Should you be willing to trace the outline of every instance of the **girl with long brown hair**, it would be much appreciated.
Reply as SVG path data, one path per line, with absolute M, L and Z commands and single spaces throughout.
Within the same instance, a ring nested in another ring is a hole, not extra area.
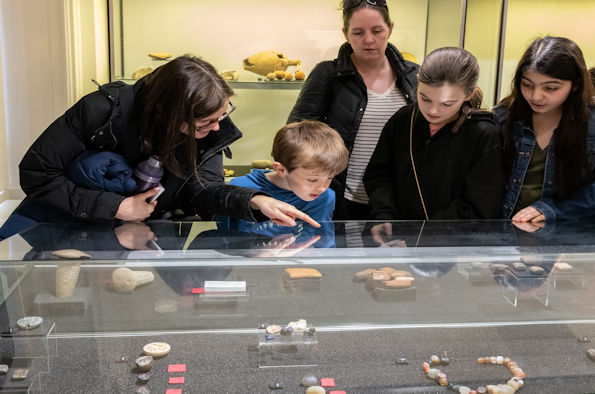
M 521 58 L 515 72 L 511 94 L 500 102 L 495 111 L 502 125 L 505 142 L 506 163 L 510 175 L 503 207 L 503 216 L 519 222 L 538 222 L 546 220 L 577 218 L 593 215 L 595 206 L 595 113 L 593 106 L 593 85 L 582 52 L 576 43 L 567 38 L 547 36 L 533 41 Z

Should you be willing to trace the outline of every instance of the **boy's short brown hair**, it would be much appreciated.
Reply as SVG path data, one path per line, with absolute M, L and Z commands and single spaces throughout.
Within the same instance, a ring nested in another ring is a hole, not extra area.
M 299 167 L 320 170 L 330 175 L 334 176 L 340 173 L 347 167 L 349 154 L 344 142 L 338 132 L 322 122 L 317 121 L 303 120 L 303 121 L 287 124 L 278 131 L 274 139 L 272 153 L 274 160 L 279 162 L 290 172 Z

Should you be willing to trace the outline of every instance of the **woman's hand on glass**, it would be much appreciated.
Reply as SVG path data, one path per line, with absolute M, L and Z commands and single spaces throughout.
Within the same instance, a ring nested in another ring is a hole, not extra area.
M 250 201 L 250 208 L 260 210 L 264 215 L 268 217 L 276 224 L 292 227 L 296 225 L 295 219 L 300 219 L 308 223 L 317 228 L 319 228 L 321 225 L 311 218 L 311 217 L 289 204 L 264 195 L 255 195 Z

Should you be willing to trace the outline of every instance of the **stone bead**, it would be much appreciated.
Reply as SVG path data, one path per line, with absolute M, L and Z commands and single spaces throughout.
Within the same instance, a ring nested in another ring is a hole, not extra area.
M 442 372 L 441 372 L 436 375 L 436 380 L 440 386 L 445 386 L 448 384 L 447 375 Z
M 282 390 L 283 388 L 283 386 L 281 382 L 270 382 L 268 386 L 270 390 Z
M 454 391 L 457 392 L 459 391 L 460 385 L 456 384 L 449 383 L 449 388 Z
M 503 361 L 503 362 L 507 367 L 508 365 L 508 363 L 512 361 L 509 357 L 505 357 Z
M 513 374 L 514 377 L 518 377 L 519 378 L 524 379 L 526 376 L 523 370 L 519 368 L 517 368 Z
M 430 364 L 427 362 L 423 362 L 422 364 L 422 368 L 426 373 L 428 372 L 430 368 Z
M 306 390 L 306 394 L 326 394 L 326 390 L 323 387 L 319 386 L 311 386 Z
M 307 375 L 303 377 L 302 377 L 300 381 L 300 385 L 304 387 L 316 386 L 319 382 L 318 377 L 314 375 Z
M 504 357 L 502 356 L 497 356 L 496 359 L 496 363 L 501 365 L 502 364 L 503 364 Z
M 496 364 L 497 362 L 497 357 L 495 356 L 491 356 L 490 359 L 490 363 L 492 364 Z
M 471 389 L 469 387 L 465 386 L 460 386 L 459 389 L 459 393 L 462 394 L 469 394 L 469 393 Z
M 284 336 L 287 336 L 292 335 L 293 331 L 294 331 L 293 327 L 285 327 L 281 329 L 280 334 Z
M 486 362 L 485 358 L 481 357 L 479 357 L 478 359 L 477 357 L 477 362 L 480 364 L 484 364 Z
M 478 394 L 485 394 L 487 393 L 487 389 L 484 387 L 483 386 L 479 386 L 476 390 Z
M 313 336 L 316 331 L 316 329 L 314 327 L 310 327 L 308 328 L 304 331 L 305 335 L 309 336 Z
M 150 371 L 154 363 L 154 360 L 152 356 L 142 356 L 137 358 L 135 362 L 136 364 L 137 371 L 142 372 L 146 372 Z
M 514 394 L 516 390 L 510 386 L 506 384 L 500 384 L 496 386 L 496 390 L 497 390 L 495 394 Z
M 524 381 L 521 379 L 516 377 L 512 377 L 507 383 L 508 385 L 512 387 L 517 391 L 524 385 Z
M 434 365 L 439 365 L 440 363 L 440 357 L 436 355 L 431 355 L 430 358 L 431 364 Z
M 586 355 L 588 359 L 595 362 L 595 349 L 592 348 L 587 350 Z
M 477 394 L 477 391 L 475 390 L 470 390 L 469 394 Z
M 486 364 L 490 364 L 491 362 L 491 357 L 487 356 L 489 357 L 484 357 L 485 362 Z
M 427 376 L 431 379 L 435 379 L 437 375 L 437 374 L 441 372 L 440 370 L 435 368 L 432 368 L 427 371 Z
M 147 373 L 142 373 L 144 374 L 139 374 L 137 377 L 138 381 L 142 383 L 146 383 L 150 380 L 151 374 Z

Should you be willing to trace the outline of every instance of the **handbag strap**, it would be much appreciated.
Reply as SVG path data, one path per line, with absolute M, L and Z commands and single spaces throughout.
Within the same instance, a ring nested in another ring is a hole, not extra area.
M 410 158 L 417 187 L 419 195 L 421 201 L 425 216 L 426 220 L 429 220 L 429 217 L 426 208 L 419 181 L 414 160 L 413 156 L 412 145 L 412 136 L 415 116 L 418 109 L 414 107 L 411 118 L 410 124 L 409 143 L 410 141 L 409 148 Z

